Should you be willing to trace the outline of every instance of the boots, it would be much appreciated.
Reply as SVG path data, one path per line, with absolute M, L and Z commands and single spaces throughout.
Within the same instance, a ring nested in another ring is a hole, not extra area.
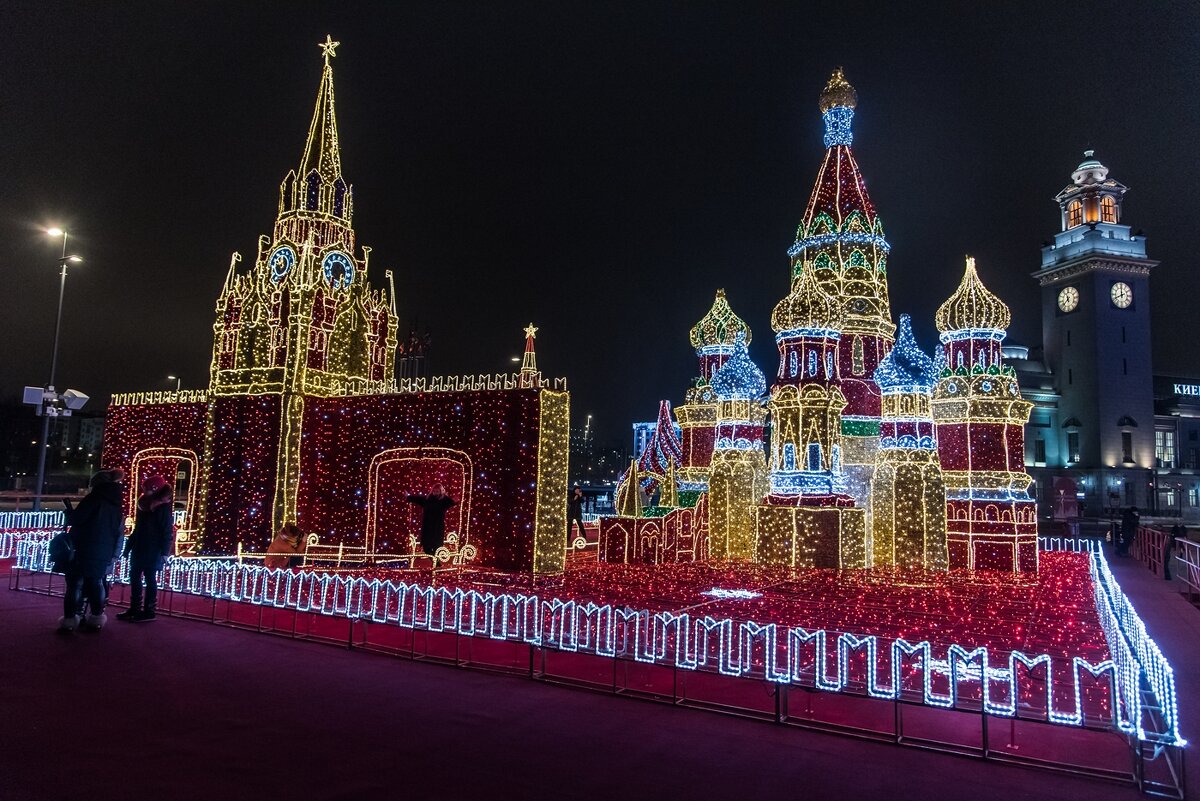
M 106 614 L 102 613 L 98 615 L 88 614 L 83 622 L 79 624 L 80 631 L 89 632 L 100 632 L 108 620 Z
M 57 632 L 62 633 L 70 633 L 74 631 L 80 622 L 79 616 L 74 616 L 68 617 L 64 616 L 59 619 Z

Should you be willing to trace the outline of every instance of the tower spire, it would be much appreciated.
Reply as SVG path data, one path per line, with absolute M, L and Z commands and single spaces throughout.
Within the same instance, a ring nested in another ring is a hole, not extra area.
M 316 104 L 298 174 L 302 180 L 315 169 L 322 181 L 330 183 L 341 178 L 340 148 L 338 143 L 331 59 L 336 57 L 335 49 L 340 45 L 327 34 L 326 41 L 318 45 L 322 51 L 324 63 L 321 83 L 318 92 Z
M 531 322 L 524 330 L 526 337 L 525 349 L 519 376 L 519 382 L 522 387 L 536 387 L 539 382 L 539 373 L 536 362 L 536 355 L 534 343 L 538 329 Z

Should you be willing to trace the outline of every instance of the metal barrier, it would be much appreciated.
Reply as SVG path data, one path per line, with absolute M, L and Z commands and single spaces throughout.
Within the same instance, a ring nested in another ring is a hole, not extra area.
M 1200 543 L 1181 538 L 1174 543 L 1174 552 L 1175 560 L 1172 573 L 1176 580 L 1183 584 L 1189 600 L 1193 601 L 1200 600 Z
M 1145 526 L 1139 526 L 1130 548 L 1130 554 L 1141 561 L 1156 575 L 1161 578 L 1166 578 L 1165 568 L 1168 546 L 1170 538 L 1168 533 L 1160 530 Z

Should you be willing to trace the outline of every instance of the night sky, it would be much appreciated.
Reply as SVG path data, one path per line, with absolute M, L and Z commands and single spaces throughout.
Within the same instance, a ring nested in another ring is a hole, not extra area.
M 299 162 L 317 90 L 325 33 L 342 42 L 333 65 L 344 172 L 354 187 L 358 242 L 372 247 L 371 280 L 382 286 L 385 268 L 395 269 L 402 334 L 414 320 L 434 331 L 433 373 L 509 371 L 530 319 L 539 326 L 538 355 L 543 372 L 569 378 L 575 422 L 591 411 L 600 437 L 626 437 L 633 419 L 653 419 L 660 397 L 679 403 L 697 368 L 687 331 L 707 310 L 719 286 L 755 332 L 751 354 L 769 375 L 776 366 L 769 311 L 788 289 L 788 251 L 823 154 L 817 94 L 839 64 L 859 93 L 854 149 L 892 248 L 888 264 L 893 317 L 909 311 L 924 347 L 934 346 L 933 311 L 959 282 L 965 253 L 977 257 L 982 277 L 1014 310 L 1010 342 L 1039 345 L 1041 326 L 1036 283 L 1040 246 L 1059 229 L 1055 196 L 1090 146 L 1129 191 L 1122 221 L 1146 232 L 1150 256 L 1163 262 L 1151 278 L 1156 372 L 1200 376 L 1193 338 L 1178 333 L 1195 322 L 1196 141 L 1200 123 L 1200 14 L 1193 3 L 1159 4 L 963 4 L 963 14 L 884 4 L 518 3 L 10 3 L 0 6 L 0 270 L 8 289 L 0 295 L 0 392 L 46 381 L 57 293 L 56 246 L 39 229 L 62 224 L 86 262 L 69 275 L 58 385 L 85 390 L 99 410 L 113 391 L 168 389 L 167 373 L 181 374 L 185 387 L 207 386 L 214 305 L 234 249 L 252 259 L 258 235 L 271 232 L 282 176 Z

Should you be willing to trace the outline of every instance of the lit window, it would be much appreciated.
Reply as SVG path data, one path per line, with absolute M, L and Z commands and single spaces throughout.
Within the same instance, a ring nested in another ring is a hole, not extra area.
M 1068 432 L 1068 462 L 1076 463 L 1080 461 L 1080 441 L 1078 432 Z
M 1083 210 L 1081 201 L 1076 200 L 1067 205 L 1067 227 L 1072 228 L 1083 224 Z
M 1115 198 L 1109 195 L 1104 195 L 1101 201 L 1101 220 L 1105 223 L 1117 223 L 1117 208 Z
M 818 362 L 816 350 L 809 350 L 807 361 L 808 363 L 808 374 L 815 377 L 817 373 L 817 366 Z
M 1155 430 L 1155 451 L 1156 465 L 1161 468 L 1166 468 L 1170 469 L 1175 467 L 1175 432 L 1167 430 Z

